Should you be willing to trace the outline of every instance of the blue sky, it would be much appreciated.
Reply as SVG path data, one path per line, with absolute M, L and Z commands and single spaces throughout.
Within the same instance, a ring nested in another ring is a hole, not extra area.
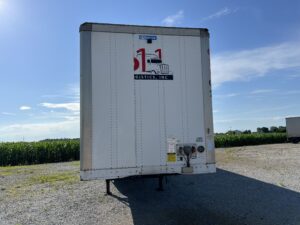
M 204 1 L 142 1 L 130 0 L 126 1 L 70 0 L 0 0 L 0 97 L 0 141 L 37 140 L 46 138 L 79 137 L 79 36 L 78 29 L 80 24 L 87 21 L 128 24 L 180 26 L 189 27 L 206 27 L 210 30 L 211 38 L 214 123 L 216 132 L 238 129 L 249 129 L 254 130 L 259 126 L 285 125 L 285 116 L 300 115 L 300 11 L 300 1 L 225 1 L 208 0 Z

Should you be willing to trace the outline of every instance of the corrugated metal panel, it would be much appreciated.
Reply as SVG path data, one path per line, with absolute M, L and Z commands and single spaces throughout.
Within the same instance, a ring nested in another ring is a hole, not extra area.
M 207 153 L 197 153 L 191 161 L 195 173 L 214 172 L 215 166 L 206 166 L 206 157 L 208 163 L 214 163 L 213 129 L 212 118 L 208 34 L 207 30 L 112 25 L 102 24 L 86 24 L 82 27 L 81 40 L 81 76 L 81 108 L 82 112 L 81 123 L 81 161 L 82 179 L 106 178 L 114 178 L 132 175 L 182 172 L 181 168 L 185 166 L 186 162 L 173 155 L 172 160 L 168 161 L 168 155 L 170 140 L 180 144 L 206 145 Z M 158 31 L 153 37 L 153 41 L 148 43 L 147 38 L 152 31 Z M 206 32 L 206 36 L 193 35 L 195 32 Z M 133 70 L 134 58 L 137 63 L 137 68 Z M 176 32 L 184 36 L 173 36 Z M 143 34 L 133 33 L 140 30 Z M 86 32 L 90 29 L 98 32 Z M 144 31 L 150 32 L 145 35 Z M 111 32 L 112 28 L 117 28 Z
M 81 137 L 80 144 L 80 162 L 81 160 L 80 166 L 81 170 L 87 170 L 93 168 L 92 163 L 92 109 L 91 111 L 92 103 L 92 87 L 91 89 L 92 81 L 92 71 L 91 64 L 92 60 L 91 51 L 91 33 L 80 33 L 80 59 L 81 57 L 80 66 L 80 103 L 81 101 L 80 108 L 81 111 L 80 116 L 80 133 Z
M 210 60 L 210 56 L 209 37 L 204 37 L 200 39 L 201 47 L 201 53 L 202 75 L 203 97 L 204 117 L 205 127 L 205 143 L 207 159 L 207 163 L 215 163 L 215 157 L 214 134 L 213 124 L 212 101 L 211 78 Z

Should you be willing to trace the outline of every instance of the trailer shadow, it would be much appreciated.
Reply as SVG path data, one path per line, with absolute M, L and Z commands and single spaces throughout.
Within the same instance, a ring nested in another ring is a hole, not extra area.
M 177 224 L 183 225 L 187 224 L 192 225 L 196 224 L 215 225 L 223 224 L 227 225 L 250 224 L 260 224 L 264 225 L 271 224 L 300 224 L 300 193 L 296 192 L 224 170 L 218 169 L 216 174 L 197 175 L 187 176 L 176 176 L 168 177 L 165 186 L 165 191 L 161 192 L 154 191 L 157 186 L 157 179 L 139 178 L 132 178 L 122 179 L 114 181 L 115 187 L 126 197 L 113 196 L 129 206 L 131 210 L 134 224 L 139 225 L 154 224 L 158 225 L 162 224 L 166 225 Z

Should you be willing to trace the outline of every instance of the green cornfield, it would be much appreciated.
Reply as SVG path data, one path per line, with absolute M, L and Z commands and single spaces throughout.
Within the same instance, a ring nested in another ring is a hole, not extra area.
M 283 143 L 287 142 L 287 138 L 286 133 L 255 133 L 251 134 L 236 134 L 226 135 L 228 134 L 215 135 L 215 147 L 235 147 L 240 146 L 255 145 L 268 144 Z
M 48 163 L 57 162 L 62 162 L 75 160 L 79 160 L 80 153 L 80 143 L 79 139 L 62 139 L 58 140 L 47 140 L 36 142 L 14 142 L 0 143 L 0 166 L 17 165 L 24 165 Z M 229 147 L 253 145 L 268 144 L 279 143 L 283 143 L 287 141 L 286 133 L 255 133 L 253 134 L 249 134 L 229 135 L 225 134 L 219 135 L 215 135 L 215 147 Z
M 57 162 L 61 162 L 75 160 L 79 160 L 79 140 L 72 140 L 67 139 L 65 140 L 54 140 L 35 142 L 18 142 L 0 143 L 0 166 L 15 165 L 24 165 L 37 164 Z

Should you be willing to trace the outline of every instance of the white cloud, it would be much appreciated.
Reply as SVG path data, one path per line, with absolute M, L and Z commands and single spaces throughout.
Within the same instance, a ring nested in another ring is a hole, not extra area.
M 300 74 L 293 74 L 288 76 L 291 78 L 300 78 Z
M 20 106 L 20 108 L 19 109 L 23 111 L 26 110 L 30 110 L 32 108 L 29 106 L 23 105 L 25 106 Z
M 218 95 L 220 94 L 216 95 L 213 95 L 213 97 L 218 98 L 227 98 L 239 96 L 241 94 L 235 93 L 228 93 L 230 94 L 226 94 Z
M 59 98 L 64 97 L 64 96 L 57 94 L 45 94 L 40 97 L 45 98 Z
M 284 93 L 281 94 L 284 94 L 291 95 L 296 94 L 300 94 L 300 90 L 291 90 L 289 91 L 288 91 Z
M 65 95 L 69 98 L 71 98 L 75 100 L 73 101 L 79 102 L 80 96 L 80 85 L 77 83 L 73 84 L 69 84 L 67 87 L 66 91 L 64 92 L 64 96 Z
M 230 9 L 227 7 L 224 8 L 206 17 L 202 18 L 202 22 L 203 21 L 214 19 L 218 19 L 216 18 L 222 17 L 236 12 L 238 11 L 237 7 L 236 9 Z
M 65 119 L 70 121 L 79 120 L 79 116 L 77 115 L 73 115 L 71 116 L 65 116 Z
M 79 102 L 80 96 L 80 90 L 78 82 L 73 84 L 68 84 L 64 90 L 55 92 L 55 93 L 48 94 L 44 94 L 41 96 L 42 98 L 51 99 L 72 99 L 72 101 L 77 102 Z
M 15 113 L 5 112 L 0 113 L 3 115 L 13 116 L 17 115 Z
M 174 26 L 180 24 L 184 17 L 184 12 L 185 11 L 181 10 L 176 13 L 176 14 L 168 16 L 162 20 L 162 23 L 166 26 Z
M 75 102 L 73 103 L 41 103 L 40 105 L 47 108 L 56 109 L 64 109 L 72 111 L 79 111 L 80 109 L 80 104 Z
M 236 93 L 229 93 L 231 94 L 226 94 L 225 97 L 234 97 L 240 95 Z
M 26 121 L 14 122 L 10 124 L 0 125 L 0 141 L 32 141 L 49 138 L 70 138 L 79 137 L 80 116 L 79 91 L 79 84 L 69 84 L 64 90 L 42 96 L 45 98 L 55 98 L 55 101 L 60 103 L 55 103 L 48 101 L 39 104 L 39 105 L 46 108 L 40 108 L 34 114 L 27 113 L 28 117 Z M 26 105 L 22 105 L 19 110 L 28 110 L 32 108 Z M 0 115 L 15 115 L 14 113 L 4 112 L 0 112 Z M 57 109 L 66 109 L 64 110 L 55 110 Z
M 212 81 L 214 86 L 217 86 L 225 82 L 234 81 L 244 80 L 248 80 L 256 77 L 263 76 L 270 72 L 278 70 L 293 68 L 300 68 L 300 43 L 286 43 L 265 47 L 258 48 L 254 49 L 231 52 L 224 53 L 216 55 L 212 57 Z
M 15 124 L 0 127 L 0 133 L 1 141 L 5 140 L 6 141 L 23 141 L 21 140 L 29 141 L 45 139 L 50 138 L 74 138 L 79 137 L 79 120 L 78 119 L 74 120 L 69 120 L 57 122 L 37 123 Z
M 259 94 L 270 93 L 276 91 L 273 89 L 259 89 L 255 90 L 249 93 L 252 94 Z

